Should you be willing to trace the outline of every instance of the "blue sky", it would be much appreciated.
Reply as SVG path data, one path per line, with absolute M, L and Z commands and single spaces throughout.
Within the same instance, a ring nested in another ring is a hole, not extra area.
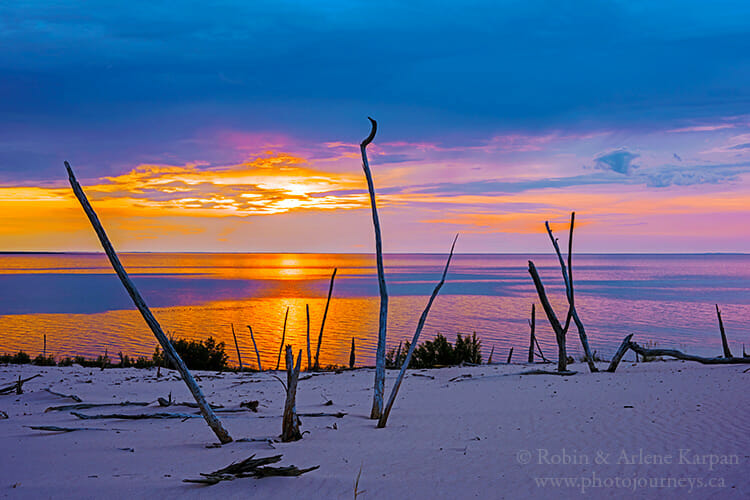
M 750 87 L 750 4 L 746 2 L 583 1 L 570 2 L 508 1 L 480 2 L 200 2 L 5 2 L 0 9 L 0 187 L 63 187 L 62 159 L 70 159 L 81 177 L 99 184 L 107 177 L 124 175 L 142 165 L 196 165 L 206 173 L 272 154 L 293 154 L 326 173 L 358 175 L 358 160 L 333 161 L 331 142 L 353 151 L 367 132 L 366 115 L 378 118 L 382 184 L 383 193 L 437 190 L 446 198 L 476 194 L 521 193 L 546 188 L 581 193 L 586 186 L 607 186 L 666 196 L 676 187 L 708 185 L 715 198 L 748 191 Z M 695 247 L 731 250 L 747 249 L 747 235 L 738 240 L 713 239 Z M 456 222 L 434 224 L 435 245 L 453 231 L 477 227 Z M 446 200 L 417 201 L 392 200 L 418 211 L 434 209 Z M 490 209 L 461 203 L 467 219 Z M 571 209 L 587 210 L 586 202 L 561 205 L 557 215 Z M 333 246 L 342 250 L 368 244 L 360 241 Z M 420 214 L 412 222 L 441 220 Z M 457 210 L 453 199 L 442 211 Z

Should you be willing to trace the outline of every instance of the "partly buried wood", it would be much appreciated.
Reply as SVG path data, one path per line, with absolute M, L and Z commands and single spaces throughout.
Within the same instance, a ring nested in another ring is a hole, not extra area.
M 622 358 L 629 348 L 630 341 L 634 334 L 628 334 L 624 339 L 613 357 L 607 370 L 608 372 L 613 373 L 615 372 Z
M 75 195 L 89 219 L 112 266 L 129 295 L 160 344 L 165 353 L 176 367 L 189 390 L 195 399 L 206 422 L 222 443 L 232 442 L 232 438 L 208 404 L 200 388 L 185 364 L 176 351 L 143 299 L 121 263 L 104 229 L 75 176 L 70 164 L 66 161 L 65 166 L 69 176 L 69 181 Z
M 320 350 L 322 342 L 324 328 L 328 312 L 332 294 L 334 283 L 335 277 L 337 272 L 337 268 L 334 268 L 330 281 L 326 305 L 325 307 L 318 339 L 315 358 L 314 367 L 313 369 L 317 371 L 320 369 L 319 360 Z
M 296 441 L 303 438 L 299 428 L 299 420 L 296 411 L 296 393 L 301 365 L 302 353 L 301 348 L 295 364 L 294 358 L 291 346 L 287 344 L 286 349 L 287 383 L 286 386 L 286 397 L 282 422 L 282 433 L 281 438 L 282 442 Z
M 217 484 L 221 481 L 225 481 L 251 477 L 256 478 L 275 476 L 297 476 L 318 469 L 319 465 L 304 469 L 300 469 L 295 466 L 277 467 L 273 467 L 269 465 L 281 461 L 282 455 L 255 459 L 255 454 L 248 458 L 238 463 L 233 463 L 226 467 L 210 473 L 201 473 L 202 478 L 194 479 L 184 479 L 183 482 L 211 485 Z
M 387 420 L 394 403 L 407 368 L 409 364 L 414 350 L 417 345 L 419 337 L 423 328 L 432 305 L 445 281 L 455 246 L 458 237 L 458 233 L 453 241 L 447 261 L 440 280 L 435 287 L 429 300 L 420 318 L 411 343 L 408 350 L 404 361 L 390 394 L 388 402 L 378 421 L 377 428 L 385 428 Z
M 200 418 L 202 415 L 179 413 L 164 413 L 164 412 L 144 414 L 121 414 L 117 413 L 113 414 L 104 414 L 88 415 L 77 412 L 69 412 L 73 415 L 82 420 L 105 419 L 141 420 L 146 419 L 179 419 Z
M 19 377 L 17 381 L 7 386 L 0 389 L 0 395 L 5 395 L 13 393 L 20 394 L 22 393 L 22 388 L 23 384 L 33 379 L 41 376 L 41 374 L 36 374 L 36 375 L 23 379 Z
M 721 338 L 722 342 L 723 353 L 725 358 L 733 358 L 732 354 L 729 347 L 720 310 L 717 303 L 716 305 L 716 309 L 720 331 Z
M 642 356 L 647 357 L 667 356 L 686 361 L 692 361 L 704 364 L 750 364 L 750 358 L 740 357 L 719 357 L 709 358 L 682 353 L 681 351 L 670 349 L 646 349 L 632 341 L 628 343 L 630 349 Z

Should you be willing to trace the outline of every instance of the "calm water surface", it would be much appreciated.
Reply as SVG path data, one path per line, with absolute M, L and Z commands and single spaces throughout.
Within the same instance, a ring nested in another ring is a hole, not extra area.
M 352 336 L 356 340 L 358 365 L 374 363 L 379 300 L 374 256 L 355 254 L 122 254 L 122 261 L 165 331 L 176 337 L 202 339 L 211 336 L 227 343 L 231 361 L 237 362 L 229 325 L 235 325 L 244 362 L 254 364 L 254 354 L 246 325 L 252 325 L 264 365 L 275 366 L 286 308 L 290 308 L 286 341 L 297 349 L 305 347 L 306 328 L 305 305 L 310 304 L 312 338 L 317 340 L 332 269 L 338 269 L 321 351 L 321 364 L 345 364 L 348 360 Z M 635 333 L 634 339 L 705 355 L 720 355 L 721 349 L 714 304 L 720 304 L 732 351 L 741 355 L 743 343 L 750 346 L 750 255 L 577 255 L 574 261 L 577 306 L 593 348 L 606 357 L 612 354 L 626 334 Z M 157 343 L 102 254 L 4 254 L 0 256 L 0 353 L 23 350 L 35 355 L 41 352 L 43 334 L 47 334 L 47 352 L 59 357 L 77 355 L 96 356 L 104 352 L 151 356 Z M 529 257 L 535 262 L 560 317 L 566 312 L 558 262 L 551 255 L 456 255 L 422 334 L 429 339 L 439 332 L 454 340 L 455 334 L 476 332 L 482 341 L 485 360 L 494 345 L 497 360 L 515 347 L 514 359 L 521 361 L 528 344 L 528 317 L 536 296 L 527 268 Z M 385 257 L 389 294 L 389 346 L 411 337 L 425 304 L 444 266 L 446 255 L 393 254 Z M 555 356 L 554 337 L 538 304 L 537 330 L 544 353 Z M 574 328 L 568 336 L 568 346 L 575 354 L 581 352 Z

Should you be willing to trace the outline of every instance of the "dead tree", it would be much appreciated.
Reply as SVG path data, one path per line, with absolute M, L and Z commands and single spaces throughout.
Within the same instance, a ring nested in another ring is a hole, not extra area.
M 630 341 L 634 334 L 628 334 L 625 338 L 621 344 L 613 357 L 607 370 L 609 372 L 614 373 L 618 365 L 622 358 L 629 348 Z
M 534 282 L 539 298 L 546 315 L 555 334 L 558 347 L 558 371 L 563 372 L 567 371 L 567 367 L 566 338 L 567 328 L 564 329 L 557 317 L 548 299 L 543 285 L 533 262 L 528 260 L 530 274 Z
M 351 348 L 349 360 L 349 368 L 353 370 L 355 363 L 355 342 L 354 337 L 352 337 Z
M 382 241 L 379 218 L 377 211 L 374 185 L 366 153 L 366 148 L 375 137 L 377 129 L 377 123 L 373 118 L 367 117 L 371 124 L 371 130 L 369 134 L 360 145 L 362 164 L 368 187 L 375 236 L 376 258 L 380 299 L 380 305 L 378 339 L 376 353 L 376 364 L 372 410 L 370 415 L 370 419 L 380 419 L 383 412 L 383 405 L 385 382 L 385 371 L 386 339 L 388 303 L 388 296 L 383 263 Z
M 451 248 L 441 279 L 435 287 L 429 300 L 420 318 L 412 340 L 401 368 L 393 387 L 386 407 L 379 419 L 377 427 L 382 428 L 386 427 L 387 420 L 397 395 L 404 376 L 409 364 L 414 350 L 417 345 L 419 337 L 423 328 L 432 305 L 445 281 L 448 270 L 452 257 L 458 235 L 456 235 L 452 244 Z
M 505 363 L 510 364 L 511 362 L 513 353 L 514 349 L 515 348 L 511 347 L 507 358 L 507 362 Z
M 277 360 L 277 364 L 275 370 L 279 370 L 281 354 L 284 346 L 285 338 L 285 334 L 287 323 L 288 316 L 289 312 L 289 307 L 287 307 L 285 315 L 282 333 L 282 337 L 281 341 L 278 355 Z
M 312 368 L 311 359 L 311 355 L 310 332 L 310 319 L 309 304 L 306 304 L 306 329 L 307 351 L 307 371 L 310 372 Z
M 231 324 L 230 323 L 232 332 L 238 358 L 239 368 L 240 372 L 241 372 L 243 368 L 242 363 L 240 351 L 238 345 L 238 343 L 234 328 L 233 329 L 233 324 Z
M 716 309 L 720 331 L 721 338 L 722 342 L 723 353 L 725 358 L 731 358 L 733 357 L 729 347 L 724 327 L 722 319 L 721 312 L 717 303 L 716 305 Z
M 286 442 L 295 441 L 301 439 L 302 435 L 299 429 L 300 424 L 296 409 L 296 392 L 300 373 L 302 354 L 302 350 L 300 350 L 295 364 L 294 358 L 291 345 L 286 345 L 286 368 L 287 372 L 286 397 L 283 416 L 281 441 Z
M 69 177 L 69 181 L 75 195 L 91 223 L 110 262 L 123 285 L 146 322 L 159 342 L 168 358 L 173 362 L 194 398 L 200 409 L 202 415 L 221 443 L 228 443 L 233 440 L 206 401 L 202 392 L 185 364 L 176 351 L 143 299 L 122 265 L 105 231 L 76 178 L 70 165 L 66 160 L 65 164 Z
M 530 342 L 528 354 L 528 362 L 533 364 L 534 360 L 534 353 L 535 331 L 535 304 L 532 304 L 531 317 L 528 321 L 530 328 Z
M 337 267 L 333 271 L 330 282 L 327 299 L 326 305 L 325 307 L 320 330 L 315 357 L 314 370 L 319 370 L 320 368 L 319 361 L 320 349 L 322 341 L 324 328 L 331 298 L 332 294 L 335 277 L 337 272 Z
M 258 367 L 258 371 L 262 371 L 261 359 L 259 353 L 256 342 L 254 338 L 253 332 L 251 326 L 252 325 L 247 325 L 248 329 L 249 329 L 254 348 L 256 354 Z
M 556 252 L 561 268 L 569 306 L 569 310 L 564 329 L 567 331 L 572 317 L 576 325 L 587 363 L 591 372 L 597 372 L 598 370 L 595 365 L 583 324 L 578 315 L 575 305 L 573 281 L 572 252 L 573 235 L 575 218 L 575 212 L 571 212 L 571 216 L 568 245 L 568 260 L 567 269 L 559 247 L 558 243 L 551 230 L 548 222 L 545 222 L 545 226 Z

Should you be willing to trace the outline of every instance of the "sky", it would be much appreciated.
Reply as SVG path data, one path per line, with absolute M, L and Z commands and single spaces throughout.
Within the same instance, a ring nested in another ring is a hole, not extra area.
M 576 250 L 580 252 L 750 252 L 750 3 L 743 1 L 465 1 L 460 2 L 258 1 L 175 2 L 23 1 L 0 3 L 0 251 L 98 251 L 99 245 L 67 182 L 63 161 L 69 160 L 117 248 L 124 251 L 373 252 L 374 238 L 359 144 L 369 133 L 368 115 L 378 120 L 378 133 L 368 152 L 376 189 L 386 252 L 447 252 L 454 234 L 461 233 L 456 252 L 550 252 L 545 220 L 562 236 L 571 211 L 576 211 Z

